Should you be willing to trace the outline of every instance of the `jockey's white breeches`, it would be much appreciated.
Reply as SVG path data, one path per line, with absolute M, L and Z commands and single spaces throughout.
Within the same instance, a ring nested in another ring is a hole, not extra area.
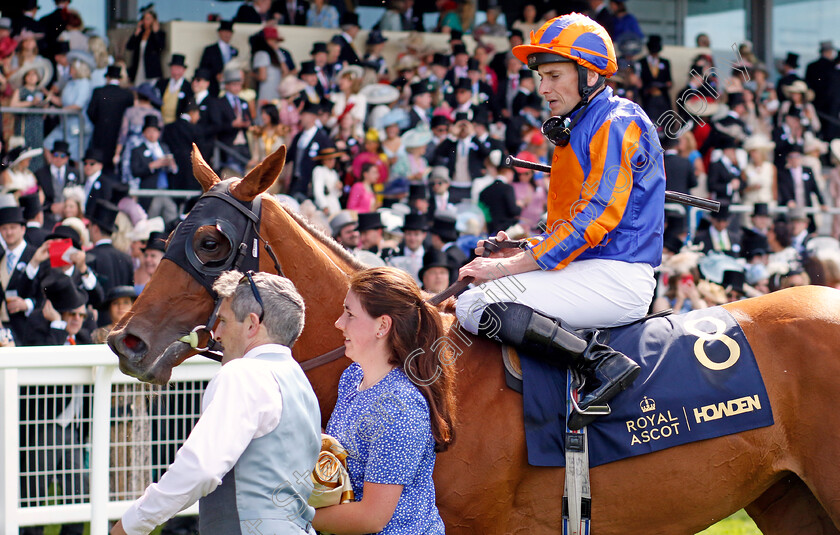
M 466 291 L 458 297 L 456 308 L 457 318 L 466 330 L 478 335 L 478 328 L 485 306 L 497 302 L 519 302 L 547 315 L 559 318 L 572 329 L 613 327 L 632 322 L 645 316 L 654 295 L 655 281 L 653 268 L 647 263 L 629 263 L 616 260 L 600 259 L 574 261 L 561 270 L 551 271 L 540 270 L 502 277 Z

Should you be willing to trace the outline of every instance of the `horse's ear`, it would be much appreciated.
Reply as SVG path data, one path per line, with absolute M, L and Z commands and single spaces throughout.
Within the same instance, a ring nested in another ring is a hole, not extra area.
M 204 192 L 209 191 L 213 186 L 221 181 L 218 176 L 206 162 L 203 158 L 196 144 L 192 143 L 192 164 L 194 176 L 200 184 Z
M 236 198 L 243 201 L 251 201 L 261 193 L 267 190 L 277 179 L 282 171 L 285 164 L 286 154 L 286 149 L 285 145 L 281 145 L 277 150 L 266 158 L 242 179 L 231 186 L 231 194 Z

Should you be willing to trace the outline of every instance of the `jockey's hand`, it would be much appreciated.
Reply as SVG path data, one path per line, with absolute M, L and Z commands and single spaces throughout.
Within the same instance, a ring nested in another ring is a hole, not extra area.
M 504 258 L 516 255 L 522 251 L 518 248 L 506 248 L 490 254 L 488 258 Z M 480 240 L 475 250 L 475 254 L 480 257 L 483 256 L 485 249 L 485 244 L 487 240 Z M 499 231 L 495 238 L 497 242 L 505 241 L 510 239 L 508 235 L 503 231 Z
M 466 277 L 473 277 L 473 283 L 477 286 L 498 278 L 507 274 L 500 267 L 500 258 L 489 258 L 477 257 L 460 269 L 458 279 L 460 280 Z

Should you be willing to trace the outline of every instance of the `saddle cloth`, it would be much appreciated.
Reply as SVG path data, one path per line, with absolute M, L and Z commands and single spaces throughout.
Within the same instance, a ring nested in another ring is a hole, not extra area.
M 732 316 L 720 306 L 683 314 L 652 318 L 642 323 L 611 329 L 610 345 L 640 364 L 642 371 L 632 386 L 611 400 L 612 414 L 600 417 L 588 426 L 590 465 L 595 466 L 696 441 L 727 435 L 773 424 L 774 420 L 765 387 L 753 353 L 740 327 Z M 565 466 L 564 450 L 566 370 L 520 353 L 523 379 L 523 398 L 525 429 L 529 464 L 536 466 Z

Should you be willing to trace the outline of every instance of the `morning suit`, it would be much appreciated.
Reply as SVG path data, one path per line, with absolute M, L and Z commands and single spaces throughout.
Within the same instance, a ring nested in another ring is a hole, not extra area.
M 90 145 L 103 151 L 103 165 L 107 168 L 113 168 L 112 160 L 115 153 L 124 111 L 133 106 L 134 98 L 132 91 L 115 84 L 108 83 L 107 85 L 94 89 L 87 111 L 88 116 L 94 127 Z

